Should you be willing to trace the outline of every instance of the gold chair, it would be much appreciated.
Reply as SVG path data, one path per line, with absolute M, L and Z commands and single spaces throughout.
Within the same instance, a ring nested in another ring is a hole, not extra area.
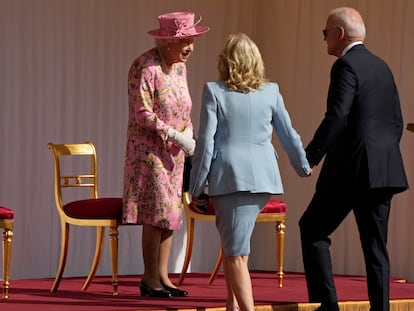
M 69 229 L 70 225 L 81 226 L 96 227 L 97 232 L 95 252 L 94 258 L 87 278 L 81 290 L 83 291 L 87 290 L 97 270 L 102 252 L 105 227 L 109 227 L 110 250 L 112 266 L 112 274 L 113 296 L 118 295 L 118 227 L 121 221 L 122 209 L 122 198 L 98 198 L 97 154 L 94 145 L 90 142 L 75 144 L 57 144 L 49 143 L 48 148 L 52 151 L 54 162 L 54 187 L 55 201 L 61 224 L 61 250 L 59 266 L 54 282 L 51 289 L 51 293 L 57 291 L 65 267 L 68 250 Z M 83 196 L 80 200 L 66 202 L 63 198 L 62 191 L 69 188 L 79 190 Z M 70 167 L 71 172 L 67 172 L 66 167 Z M 78 161 L 85 161 L 81 163 Z
M 286 206 L 285 202 L 273 199 L 270 199 L 266 206 L 256 219 L 256 223 L 265 222 L 274 222 L 276 225 L 276 246 L 277 272 L 278 284 L 280 288 L 283 286 L 283 274 L 284 243 L 285 225 Z M 191 257 L 194 238 L 194 225 L 196 220 L 201 221 L 215 221 L 215 215 L 211 199 L 206 214 L 199 213 L 193 209 L 191 201 L 191 196 L 188 192 L 184 191 L 183 196 L 183 204 L 186 212 L 187 230 L 187 241 L 185 257 L 181 273 L 179 278 L 178 285 L 182 284 L 186 275 Z M 222 264 L 222 250 L 220 246 L 218 257 L 214 268 L 208 280 L 208 284 L 212 284 Z M 188 188 L 183 189 L 187 190 Z
M 191 195 L 187 191 L 183 191 L 183 203 L 185 211 L 186 217 L 187 234 L 186 251 L 185 257 L 181 273 L 178 281 L 178 285 L 182 284 L 186 275 L 191 258 L 193 246 L 194 238 L 194 228 L 196 220 L 201 221 L 215 222 L 215 214 L 208 210 L 208 213 L 204 214 L 198 212 L 194 210 L 191 206 Z M 219 257 L 213 272 L 209 280 L 209 284 L 211 284 L 221 265 L 221 257 Z
M 3 282 L 2 286 L 3 290 L 3 299 L 8 299 L 9 297 L 8 293 L 9 291 L 10 266 L 11 260 L 12 243 L 14 223 L 14 211 L 6 207 L 0 206 L 0 228 L 4 229 L 3 236 Z

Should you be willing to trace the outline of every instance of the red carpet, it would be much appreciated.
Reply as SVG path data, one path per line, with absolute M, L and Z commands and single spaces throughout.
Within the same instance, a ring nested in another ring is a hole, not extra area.
M 81 288 L 85 278 L 66 278 L 62 279 L 59 290 L 55 293 L 49 292 L 53 279 L 11 280 L 10 296 L 9 300 L 0 302 L 0 310 L 5 311 L 47 311 L 52 310 L 67 311 L 82 310 L 97 311 L 115 311 L 160 310 L 164 311 L 185 310 L 225 310 L 225 286 L 223 277 L 220 273 L 212 285 L 207 284 L 209 273 L 192 273 L 187 275 L 182 288 L 190 292 L 188 297 L 168 299 L 159 299 L 140 297 L 138 288 L 139 276 L 119 276 L 119 297 L 113 297 L 110 277 L 96 277 L 87 292 L 81 292 Z M 278 288 L 276 276 L 273 272 L 251 271 L 256 306 L 257 310 L 287 311 L 294 310 L 312 311 L 317 305 L 307 303 L 307 294 L 304 274 L 286 273 L 283 288 Z M 336 276 L 335 280 L 341 305 L 341 310 L 368 310 L 366 285 L 365 277 L 351 276 Z M 394 278 L 391 285 L 392 310 L 414 310 L 414 283 L 404 283 Z M 177 275 L 173 275 L 171 280 L 177 280 Z M 348 308 L 348 304 L 354 307 Z

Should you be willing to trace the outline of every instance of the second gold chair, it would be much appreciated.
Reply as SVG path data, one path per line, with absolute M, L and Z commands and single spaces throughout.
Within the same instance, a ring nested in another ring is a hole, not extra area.
M 112 277 L 113 295 L 118 295 L 118 227 L 120 223 L 122 215 L 122 198 L 98 198 L 98 185 L 97 154 L 94 146 L 90 141 L 85 143 L 69 144 L 59 144 L 49 143 L 48 148 L 52 151 L 54 163 L 54 193 L 56 206 L 60 220 L 61 226 L 61 248 L 59 266 L 50 292 L 54 292 L 58 289 L 65 267 L 68 251 L 70 225 L 79 226 L 96 227 L 96 242 L 94 258 L 87 278 L 82 288 L 83 291 L 87 289 L 95 275 L 100 261 L 103 247 L 103 241 L 105 228 L 109 228 L 110 249 L 112 268 Z M 63 191 L 70 188 L 79 190 L 83 196 L 81 199 L 65 201 L 63 197 Z
M 273 199 L 270 199 L 266 206 L 256 219 L 256 223 L 265 222 L 271 222 L 275 223 L 276 248 L 277 268 L 276 272 L 278 281 L 278 286 L 283 287 L 283 269 L 284 247 L 285 224 L 286 206 L 285 202 Z M 185 257 L 181 273 L 179 278 L 178 285 L 182 284 L 185 278 L 191 258 L 194 239 L 194 231 L 195 221 L 203 221 L 214 222 L 215 220 L 214 208 L 211 201 L 209 203 L 209 207 L 206 214 L 199 213 L 192 208 L 191 199 L 191 195 L 188 193 L 185 184 L 183 196 L 183 203 L 186 215 L 187 235 L 187 241 Z M 208 280 L 208 284 L 212 284 L 216 276 L 220 269 L 222 262 L 222 250 L 220 248 L 217 260 L 214 268 Z

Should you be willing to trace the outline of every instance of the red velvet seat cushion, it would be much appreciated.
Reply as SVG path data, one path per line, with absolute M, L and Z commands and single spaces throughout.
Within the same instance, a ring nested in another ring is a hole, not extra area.
M 75 218 L 98 219 L 105 219 L 112 218 L 121 219 L 122 215 L 123 202 L 122 198 L 99 198 L 97 199 L 88 199 L 75 201 L 68 203 L 64 205 L 63 209 L 68 216 Z
M 0 207 L 0 219 L 13 219 L 14 217 L 14 211 L 8 208 L 1 206 Z
M 286 213 L 287 207 L 286 203 L 282 201 L 274 199 L 271 198 L 265 206 L 261 213 Z M 209 215 L 214 215 L 215 213 L 214 206 L 212 201 L 210 198 L 207 210 L 204 214 Z M 191 209 L 196 212 L 192 203 L 190 203 L 190 209 Z
M 286 203 L 282 201 L 274 199 L 271 198 L 268 202 L 264 208 L 261 213 L 286 213 L 287 207 Z

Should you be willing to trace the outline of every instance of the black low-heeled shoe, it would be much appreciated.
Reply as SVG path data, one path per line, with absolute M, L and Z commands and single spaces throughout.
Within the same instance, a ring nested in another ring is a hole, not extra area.
M 188 295 L 188 292 L 184 290 L 178 289 L 180 288 L 175 288 L 167 286 L 166 285 L 162 283 L 163 287 L 167 290 L 173 295 L 171 296 L 178 297 L 183 297 Z
M 141 281 L 139 284 L 140 292 L 141 292 L 141 296 L 155 297 L 164 298 L 169 298 L 173 297 L 173 295 L 170 291 L 166 289 L 156 290 L 148 286 L 145 282 Z

